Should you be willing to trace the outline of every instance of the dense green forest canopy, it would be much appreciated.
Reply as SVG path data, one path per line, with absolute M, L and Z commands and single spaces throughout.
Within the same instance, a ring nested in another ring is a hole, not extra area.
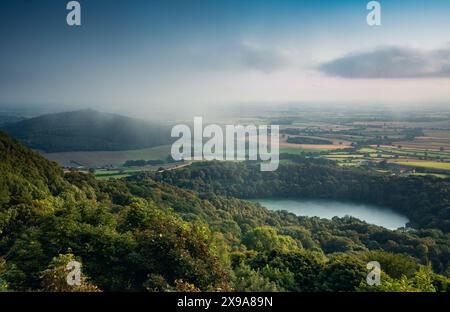
M 82 110 L 78 111 L 50 114 L 3 125 L 2 129 L 12 136 L 18 139 L 30 148 L 42 150 L 48 152 L 87 151 L 109 151 L 139 149 L 169 144 L 171 140 L 169 126 L 114 114 L 102 113 L 92 110 Z
M 446 233 L 450 232 L 450 179 L 440 179 L 430 176 L 425 177 L 411 176 L 404 177 L 355 168 L 349 168 L 334 166 L 329 161 L 300 158 L 295 159 L 296 163 L 282 163 L 276 171 L 270 172 L 262 172 L 256 164 L 248 162 L 244 163 L 217 162 L 203 163 L 198 163 L 180 170 L 155 173 L 154 178 L 180 187 L 194 190 L 203 193 L 210 193 L 241 198 L 278 197 L 333 199 L 349 200 L 359 202 L 376 204 L 389 207 L 409 217 L 411 221 L 409 225 L 415 228 L 434 228 L 439 229 Z
M 406 231 L 392 231 L 348 217 L 329 220 L 301 217 L 285 212 L 272 212 L 255 203 L 236 198 L 243 182 L 236 183 L 253 170 L 253 164 L 196 164 L 191 168 L 154 175 L 139 175 L 128 179 L 104 181 L 97 181 L 93 175 L 74 172 L 64 175 L 60 168 L 0 132 L 0 290 L 95 291 L 151 291 L 196 290 L 282 291 L 449 291 L 449 233 L 441 228 L 419 227 Z M 82 263 L 83 285 L 69 290 L 64 282 L 64 267 L 71 258 Z M 383 268 L 382 286 L 370 287 L 365 283 L 367 261 L 378 260 Z M 258 192 L 270 196 L 275 195 L 252 173 L 254 191 L 240 190 L 249 196 Z M 285 183 L 286 191 L 294 191 L 294 186 Z M 318 170 L 316 178 L 320 178 L 324 173 Z M 226 189 L 225 181 L 235 188 Z

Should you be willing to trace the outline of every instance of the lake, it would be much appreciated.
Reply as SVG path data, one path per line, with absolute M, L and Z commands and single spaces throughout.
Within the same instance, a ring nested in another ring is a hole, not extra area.
M 270 210 L 285 210 L 300 216 L 307 216 L 311 217 L 316 216 L 322 218 L 331 219 L 336 216 L 341 217 L 348 215 L 359 219 L 371 224 L 382 226 L 389 229 L 396 229 L 404 226 L 409 221 L 407 217 L 397 213 L 390 209 L 372 205 L 339 201 L 331 200 L 314 200 L 292 199 L 255 199 L 255 201 Z

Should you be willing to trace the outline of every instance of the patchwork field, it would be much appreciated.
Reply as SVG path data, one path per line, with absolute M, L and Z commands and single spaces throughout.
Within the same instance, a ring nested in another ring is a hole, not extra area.
M 74 152 L 52 153 L 45 153 L 41 152 L 42 155 L 48 159 L 56 162 L 64 167 L 75 167 L 79 166 L 88 167 L 107 167 L 111 166 L 114 167 L 123 165 L 126 160 L 137 160 L 141 159 L 148 160 L 165 159 L 170 153 L 170 145 L 156 147 L 136 150 L 120 151 L 109 151 L 87 152 Z
M 431 114 L 420 112 L 405 116 L 399 114 L 394 117 L 390 115 L 312 112 L 301 115 L 286 112 L 275 116 L 242 116 L 220 121 L 229 124 L 280 124 L 280 153 L 318 157 L 332 161 L 341 166 L 359 166 L 370 167 L 374 170 L 399 174 L 434 175 L 444 178 L 448 176 L 446 172 L 450 170 L 450 114 Z M 148 170 L 151 166 L 139 167 L 122 167 L 127 160 L 147 160 L 166 159 L 170 152 L 170 145 L 146 149 L 109 152 L 104 151 L 94 152 L 76 152 L 43 154 L 49 159 L 53 160 L 66 167 L 101 168 L 111 169 L 106 172 L 96 172 L 98 179 L 117 178 L 127 176 L 138 170 Z M 255 140 L 258 138 L 251 138 L 247 140 Z
M 326 144 L 294 144 L 285 142 L 281 142 L 283 143 L 280 143 L 280 148 L 302 149 L 305 150 L 329 150 L 342 149 L 349 148 L 349 146 L 342 145 Z
M 303 153 L 316 153 L 329 152 L 336 149 L 330 148 L 320 148 L 316 146 L 312 147 L 306 145 L 302 146 L 284 146 L 280 143 L 280 153 L 286 153 L 288 154 L 299 155 Z
M 449 171 L 450 171 L 450 163 L 439 162 L 429 161 L 395 161 L 394 163 L 401 165 L 416 167 L 420 167 L 434 169 Z
M 138 172 L 144 171 L 140 169 L 125 169 L 123 170 L 96 170 L 95 173 L 95 177 L 100 180 L 116 179 L 123 178 L 130 176 Z

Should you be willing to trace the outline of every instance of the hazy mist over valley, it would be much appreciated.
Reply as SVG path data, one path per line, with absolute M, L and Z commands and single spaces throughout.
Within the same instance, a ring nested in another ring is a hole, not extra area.
M 64 292 L 105 292 L 106 297 L 89 297 L 129 309 L 138 299 L 178 311 L 226 308 L 285 308 L 284 304 L 330 303 L 345 307 L 376 303 L 389 305 L 392 300 L 425 305 L 447 298 L 450 291 L 450 16 L 449 0 L 370 1 L 364 0 L 325 1 L 257 0 L 132 0 L 6 0 L 0 8 L 0 302 L 10 294 L 55 298 L 66 304 L 86 300 L 84 293 L 65 302 Z M 398 292 L 414 292 L 418 298 L 396 296 Z M 424 297 L 429 291 L 444 296 Z M 341 296 L 341 292 L 352 292 L 351 297 Z M 14 304 L 31 301 L 13 299 Z

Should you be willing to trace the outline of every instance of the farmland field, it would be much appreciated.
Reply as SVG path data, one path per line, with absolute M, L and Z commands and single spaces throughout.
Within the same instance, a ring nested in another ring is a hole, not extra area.
M 445 170 L 449 170 L 450 172 L 450 163 L 437 162 L 431 161 L 397 161 L 396 164 L 404 165 L 408 166 L 419 167 L 434 169 Z
M 45 153 L 41 153 L 48 159 L 56 162 L 62 166 L 67 167 L 73 167 L 77 166 L 90 167 L 121 166 L 126 160 L 137 160 L 142 159 L 146 160 L 165 159 L 170 153 L 170 146 L 168 145 L 161 146 L 137 150 L 117 151 L 80 152 Z
M 442 158 L 450 158 L 450 153 L 443 151 L 431 151 L 426 149 L 414 148 L 403 147 L 401 148 L 390 146 L 381 146 L 378 150 L 385 153 L 390 153 L 394 155 L 398 155 L 410 157 L 419 157 Z
M 295 149 L 317 150 L 327 150 L 344 149 L 350 147 L 348 146 L 341 145 L 327 144 L 298 144 L 284 143 L 280 143 L 280 147 L 290 148 Z
M 313 147 L 293 146 L 281 146 L 280 144 L 280 153 L 294 154 L 297 155 L 304 153 L 312 153 L 327 152 L 332 150 L 334 149 L 326 148 Z
M 96 179 L 100 180 L 117 179 L 124 178 L 132 175 L 136 173 L 142 171 L 140 170 L 112 170 L 110 171 L 96 171 L 95 174 Z
M 450 123 L 446 116 L 424 114 L 419 112 L 407 117 L 399 115 L 396 117 L 373 114 L 339 114 L 316 112 L 310 112 L 303 114 L 298 114 L 294 112 L 286 112 L 273 115 L 253 115 L 229 117 L 219 121 L 219 124 L 280 124 L 280 153 L 317 157 L 333 162 L 340 166 L 347 166 L 370 167 L 375 170 L 383 170 L 391 173 L 404 174 L 413 174 L 418 167 L 421 174 L 438 174 L 449 170 L 450 158 Z M 77 152 L 44 154 L 48 159 L 53 160 L 67 168 L 81 168 L 128 169 L 150 169 L 135 167 L 122 167 L 127 160 L 164 160 L 170 153 L 170 145 L 145 149 L 108 152 L 104 151 L 92 152 Z M 115 173 L 110 172 L 97 174 L 98 179 L 126 176 L 129 172 L 120 171 Z M 294 143 L 296 138 L 304 138 L 303 142 Z M 292 143 L 287 142 L 289 138 L 293 138 Z
M 445 179 L 450 178 L 450 175 L 445 174 L 429 173 L 421 173 L 415 172 L 417 173 L 413 173 L 410 175 L 417 176 L 432 176 L 440 178 L 444 178 Z

